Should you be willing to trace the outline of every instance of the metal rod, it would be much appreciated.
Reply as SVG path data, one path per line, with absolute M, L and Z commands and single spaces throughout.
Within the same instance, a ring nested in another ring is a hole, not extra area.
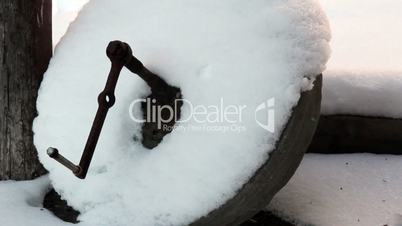
M 103 126 L 105 120 L 109 109 L 113 106 L 115 102 L 115 98 L 114 93 L 118 78 L 120 73 L 123 66 L 119 61 L 119 59 L 113 58 L 116 56 L 107 54 L 112 62 L 112 65 L 105 88 L 98 97 L 98 102 L 99 106 L 88 137 L 79 165 L 82 170 L 75 174 L 78 178 L 83 179 L 85 178 L 87 173 L 95 150 L 102 130 Z
M 121 70 L 125 66 L 132 72 L 138 75 L 150 86 L 152 93 L 157 93 L 156 99 L 163 100 L 161 103 L 166 103 L 168 99 L 168 104 L 173 99 L 181 95 L 176 95 L 181 91 L 177 88 L 171 87 L 161 78 L 147 69 L 139 60 L 132 55 L 132 51 L 129 45 L 120 41 L 111 41 L 106 49 L 106 53 L 111 62 L 111 67 L 105 87 L 98 97 L 98 109 L 91 128 L 79 165 L 75 165 L 59 153 L 57 149 L 53 148 L 49 148 L 47 152 L 49 156 L 53 158 L 60 163 L 72 171 L 78 178 L 83 179 L 86 177 L 93 156 L 106 118 L 108 111 L 115 103 L 115 97 L 114 93 Z M 152 148 L 154 144 L 148 146 Z
M 54 159 L 69 169 L 75 174 L 80 172 L 81 170 L 79 166 L 77 166 L 67 159 L 61 155 L 60 155 L 58 150 L 55 148 L 50 147 L 50 148 L 47 149 L 47 153 L 50 157 Z
M 131 72 L 136 74 L 144 80 L 151 89 L 152 93 L 153 92 L 164 90 L 169 86 L 164 80 L 157 75 L 148 70 L 138 59 L 131 55 L 126 64 L 125 63 L 126 68 L 130 70 Z
M 114 93 L 118 78 L 123 66 L 130 61 L 131 63 L 133 58 L 131 48 L 125 43 L 118 41 L 111 41 L 107 48 L 106 53 L 111 62 L 111 68 L 104 90 L 98 95 L 98 102 L 99 106 L 88 137 L 80 162 L 78 166 L 75 165 L 60 154 L 56 148 L 48 148 L 48 155 L 72 171 L 78 178 L 83 179 L 86 177 L 98 140 L 109 109 L 115 104 L 115 97 Z M 132 70 L 137 70 L 136 65 L 131 65 Z M 143 67 L 142 63 L 137 60 L 137 64 Z

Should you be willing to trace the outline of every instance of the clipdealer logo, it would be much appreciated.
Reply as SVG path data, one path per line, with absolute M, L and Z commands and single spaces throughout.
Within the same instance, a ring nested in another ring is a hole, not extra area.
M 176 99 L 174 105 L 157 105 L 155 99 L 146 98 L 134 100 L 129 107 L 129 116 L 134 122 L 141 123 L 149 122 L 152 123 L 156 123 L 159 130 L 167 123 L 173 120 L 178 123 L 193 121 L 197 126 L 192 125 L 192 128 L 198 131 L 204 129 L 204 130 L 225 131 L 231 130 L 244 131 L 247 129 L 241 125 L 243 121 L 244 112 L 247 107 L 246 105 L 240 105 L 226 104 L 222 97 L 217 105 L 195 105 L 186 99 Z M 275 98 L 270 98 L 257 106 L 254 111 L 255 122 L 258 126 L 267 131 L 273 133 L 275 132 Z M 181 107 L 181 103 L 186 109 L 189 109 L 189 113 L 184 117 L 179 118 L 175 113 L 177 108 Z M 142 105 L 145 104 L 145 110 L 153 114 L 146 114 L 146 119 L 133 112 Z M 210 129 L 204 125 L 212 125 Z M 227 128 L 223 128 L 219 129 L 219 127 L 229 127 Z

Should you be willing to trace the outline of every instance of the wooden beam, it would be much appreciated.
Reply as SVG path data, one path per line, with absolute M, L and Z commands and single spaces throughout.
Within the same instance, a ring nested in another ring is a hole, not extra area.
M 51 0 L 1 0 L 0 3 L 0 180 L 12 179 L 17 180 L 31 179 L 41 175 L 46 172 L 37 159 L 37 153 L 33 144 L 33 138 L 32 125 L 33 121 L 36 116 L 36 104 L 37 92 L 44 73 L 47 68 L 50 59 L 52 55 L 52 31 L 51 27 L 52 11 L 52 7 Z

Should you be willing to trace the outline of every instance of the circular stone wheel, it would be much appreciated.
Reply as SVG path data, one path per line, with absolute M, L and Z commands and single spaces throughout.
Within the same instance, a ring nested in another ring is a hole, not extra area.
M 292 115 L 283 131 L 274 151 L 271 152 L 269 158 L 254 175 L 238 192 L 235 196 L 219 208 L 211 212 L 207 216 L 200 218 L 189 226 L 228 226 L 239 225 L 266 207 L 276 193 L 288 182 L 295 172 L 301 161 L 305 152 L 309 145 L 315 132 L 319 119 L 321 103 L 322 75 L 316 77 L 313 89 L 302 93 L 298 103 L 293 109 Z

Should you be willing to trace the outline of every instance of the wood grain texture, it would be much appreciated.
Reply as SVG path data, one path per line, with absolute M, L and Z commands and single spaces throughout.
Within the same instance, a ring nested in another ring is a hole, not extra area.
M 19 180 L 32 179 L 46 172 L 37 159 L 37 153 L 33 144 L 33 137 L 32 126 L 33 120 L 36 116 L 36 104 L 37 92 L 44 73 L 47 67 L 52 54 L 51 5 L 51 0 L 1 0 L 0 3 L 0 180 L 5 180 L 10 179 Z

